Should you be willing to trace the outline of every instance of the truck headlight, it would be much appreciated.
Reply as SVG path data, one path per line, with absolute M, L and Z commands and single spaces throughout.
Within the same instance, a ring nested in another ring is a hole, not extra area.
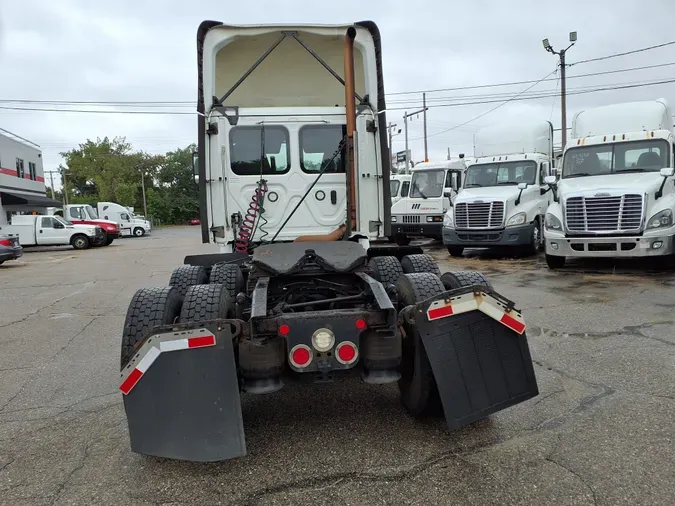
M 554 230 L 562 230 L 562 225 L 559 219 L 554 215 L 553 214 L 547 213 L 545 217 L 545 226 L 547 229 Z
M 671 226 L 673 222 L 673 214 L 671 209 L 665 209 L 656 214 L 649 219 L 647 225 L 647 229 L 651 229 Z
M 515 226 L 524 224 L 526 221 L 526 215 L 523 211 L 514 215 L 506 221 L 506 226 Z
M 443 227 L 452 228 L 454 228 L 454 224 L 453 215 L 449 213 L 444 214 L 443 223 Z
M 426 219 L 427 223 L 441 222 L 444 218 L 441 216 L 427 216 Z
M 391 216 L 391 221 L 392 223 L 396 223 L 397 221 L 397 217 L 395 216 Z

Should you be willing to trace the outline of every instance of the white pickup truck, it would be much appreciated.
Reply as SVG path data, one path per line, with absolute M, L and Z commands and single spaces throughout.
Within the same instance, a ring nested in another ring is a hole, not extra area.
M 502 124 L 482 129 L 476 135 L 476 161 L 468 166 L 463 186 L 444 218 L 443 227 L 443 242 L 452 256 L 461 256 L 465 248 L 519 247 L 534 255 L 542 244 L 542 230 L 545 213 L 551 198 L 551 193 L 544 180 L 550 173 L 553 154 L 553 126 L 547 121 Z
M 87 249 L 93 244 L 99 242 L 103 236 L 103 230 L 99 227 L 84 225 L 74 225 L 58 216 L 30 215 L 17 215 L 12 217 L 11 225 L 0 226 L 0 233 L 19 237 L 20 244 L 24 247 L 37 246 L 71 245 L 76 249 Z
M 545 247 L 547 265 L 553 269 L 562 268 L 569 257 L 667 257 L 675 254 L 675 228 L 673 216 L 675 208 L 674 159 L 675 132 L 670 108 L 664 98 L 653 101 L 624 103 L 600 107 L 579 112 L 573 117 L 572 138 L 566 146 L 559 180 L 552 176 L 547 179 L 554 191 L 555 200 L 548 208 L 545 221 Z

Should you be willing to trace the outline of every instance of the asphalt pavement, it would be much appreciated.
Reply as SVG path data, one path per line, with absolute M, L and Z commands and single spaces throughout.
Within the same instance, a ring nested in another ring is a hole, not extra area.
M 247 457 L 219 463 L 197 464 L 146 457 L 131 452 L 118 375 L 121 330 L 128 303 L 137 288 L 166 285 L 172 270 L 189 254 L 216 250 L 201 243 L 198 227 L 156 229 L 149 237 L 116 240 L 110 247 L 80 251 L 58 248 L 26 252 L 21 259 L 0 266 L 0 505 L 55 504 L 175 505 L 182 504 L 292 505 L 601 504 L 675 504 L 675 274 L 634 262 L 574 262 L 563 272 L 548 271 L 542 257 L 512 258 L 470 252 L 463 259 L 451 259 L 439 244 L 425 245 L 444 270 L 476 269 L 487 274 L 499 292 L 515 301 L 524 314 L 541 395 L 460 430 L 449 432 L 442 420 L 415 421 L 400 405 L 396 386 L 367 385 L 357 380 L 308 386 L 287 385 L 279 394 L 242 397 L 248 451 Z

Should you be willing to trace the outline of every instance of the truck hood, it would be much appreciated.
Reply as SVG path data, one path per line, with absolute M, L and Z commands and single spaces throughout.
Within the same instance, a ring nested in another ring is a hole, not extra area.
M 506 201 L 515 199 L 520 192 L 516 185 L 503 185 L 505 186 L 491 187 L 479 187 L 462 189 L 455 200 L 455 203 L 466 202 L 473 202 L 482 200 L 487 202 L 496 201 Z
M 119 228 L 116 222 L 108 220 L 98 219 L 93 220 L 70 220 L 76 225 L 85 225 L 91 227 L 100 227 L 108 231 L 119 231 Z
M 558 182 L 558 187 L 561 194 L 571 194 L 581 192 L 597 192 L 622 190 L 627 192 L 638 193 L 652 193 L 657 191 L 663 181 L 663 177 L 657 172 L 653 173 L 632 173 L 582 177 L 563 179 Z

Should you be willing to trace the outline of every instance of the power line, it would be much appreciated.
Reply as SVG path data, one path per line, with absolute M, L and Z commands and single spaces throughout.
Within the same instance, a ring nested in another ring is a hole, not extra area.
M 674 45 L 675 41 L 670 41 L 672 42 L 668 42 L 656 45 L 638 49 L 620 53 L 613 54 L 575 62 L 567 65 L 569 66 L 598 61 L 634 54 L 667 46 Z
M 189 115 L 193 116 L 199 113 L 196 111 L 192 112 L 180 111 L 130 111 L 108 110 L 98 110 L 76 109 L 53 109 L 33 107 L 20 107 L 0 106 L 1 110 L 31 111 L 48 112 L 82 113 L 109 114 L 137 114 L 160 115 Z
M 430 93 L 446 91 L 456 91 L 487 88 L 508 86 L 537 83 L 537 80 L 527 80 L 525 81 L 518 81 L 479 85 L 465 86 L 449 88 L 441 88 L 433 90 L 423 90 L 403 92 L 388 93 L 389 96 L 397 95 L 418 94 L 425 92 Z M 620 69 L 576 75 L 572 76 L 567 76 L 567 79 L 583 78 L 611 74 L 658 68 L 675 65 L 675 62 L 664 63 L 644 66 Z M 557 78 L 546 79 L 542 82 L 552 81 L 556 81 Z

